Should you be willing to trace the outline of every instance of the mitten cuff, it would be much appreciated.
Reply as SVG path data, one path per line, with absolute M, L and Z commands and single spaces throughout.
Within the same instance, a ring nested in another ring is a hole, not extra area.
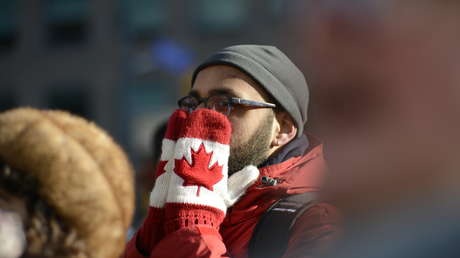
M 163 238 L 165 234 L 164 235 L 163 223 L 165 215 L 165 208 L 158 208 L 150 207 L 147 216 L 144 221 L 143 224 L 139 230 L 136 235 L 136 246 L 138 250 L 142 253 L 146 255 L 150 253 L 150 252 L 159 241 Z
M 165 207 L 165 230 L 166 234 L 176 231 L 182 228 L 190 227 L 195 226 L 205 226 L 213 228 L 219 230 L 221 224 L 225 216 L 224 211 L 209 206 L 190 204 L 167 203 Z

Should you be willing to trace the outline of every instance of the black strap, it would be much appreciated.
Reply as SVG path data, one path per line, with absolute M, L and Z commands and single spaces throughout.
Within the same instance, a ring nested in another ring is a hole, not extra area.
M 249 245 L 249 258 L 281 258 L 285 251 L 286 251 L 289 238 L 289 233 L 297 218 L 313 205 L 317 199 L 317 195 L 314 191 L 300 194 L 291 195 L 276 202 L 263 214 L 255 229 Z

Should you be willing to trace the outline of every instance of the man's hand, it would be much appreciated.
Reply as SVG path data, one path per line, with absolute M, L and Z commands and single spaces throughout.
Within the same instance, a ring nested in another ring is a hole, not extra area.
M 247 167 L 228 178 L 228 160 L 230 149 L 231 125 L 229 121 L 224 115 L 210 109 L 199 109 L 189 114 L 183 123 L 175 145 L 174 154 L 173 171 L 170 175 L 165 208 L 166 233 L 172 232 L 184 227 L 196 225 L 211 227 L 218 230 L 225 216 L 227 208 L 234 204 L 257 179 L 259 175 L 258 169 L 253 166 Z
M 159 163 L 157 166 L 155 178 L 156 178 L 155 184 L 150 196 L 150 205 L 147 217 L 136 236 L 136 245 L 138 250 L 147 255 L 164 236 L 164 216 L 165 212 L 164 207 L 166 200 L 170 178 L 173 172 L 174 162 L 174 152 L 177 138 L 178 138 L 180 130 L 183 126 L 187 116 L 186 112 L 182 110 L 176 110 L 169 119 L 164 138 L 162 142 L 162 151 Z
M 176 144 L 181 128 L 183 127 L 188 114 L 183 110 L 176 110 L 170 117 L 168 122 L 167 127 L 164 138 L 162 142 L 162 151 L 159 163 L 158 162 L 155 178 L 155 184 L 150 196 L 150 207 L 158 209 L 163 209 L 165 204 L 170 179 L 174 165 L 174 153 Z

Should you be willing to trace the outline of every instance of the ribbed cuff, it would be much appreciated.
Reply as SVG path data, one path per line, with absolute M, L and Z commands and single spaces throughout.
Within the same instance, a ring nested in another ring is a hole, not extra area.
M 166 234 L 176 231 L 182 228 L 190 227 L 195 226 L 204 226 L 213 228 L 219 230 L 221 224 L 225 216 L 224 212 L 222 210 L 208 206 L 192 204 L 174 203 L 167 203 L 165 206 L 165 230 Z
M 148 214 L 141 227 L 135 236 L 136 238 L 136 246 L 140 253 L 148 255 L 155 246 L 165 235 L 163 227 L 164 220 L 165 214 L 165 208 L 160 208 L 150 207 L 148 213 Z

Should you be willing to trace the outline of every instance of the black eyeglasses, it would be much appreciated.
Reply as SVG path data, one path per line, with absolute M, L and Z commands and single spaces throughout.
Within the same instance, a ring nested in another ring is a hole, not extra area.
M 214 95 L 207 98 L 199 98 L 189 95 L 180 99 L 178 102 L 179 109 L 180 108 L 190 112 L 194 110 L 203 102 L 205 108 L 214 110 L 228 116 L 236 105 L 257 108 L 275 108 L 276 104 L 243 99 L 224 95 Z

